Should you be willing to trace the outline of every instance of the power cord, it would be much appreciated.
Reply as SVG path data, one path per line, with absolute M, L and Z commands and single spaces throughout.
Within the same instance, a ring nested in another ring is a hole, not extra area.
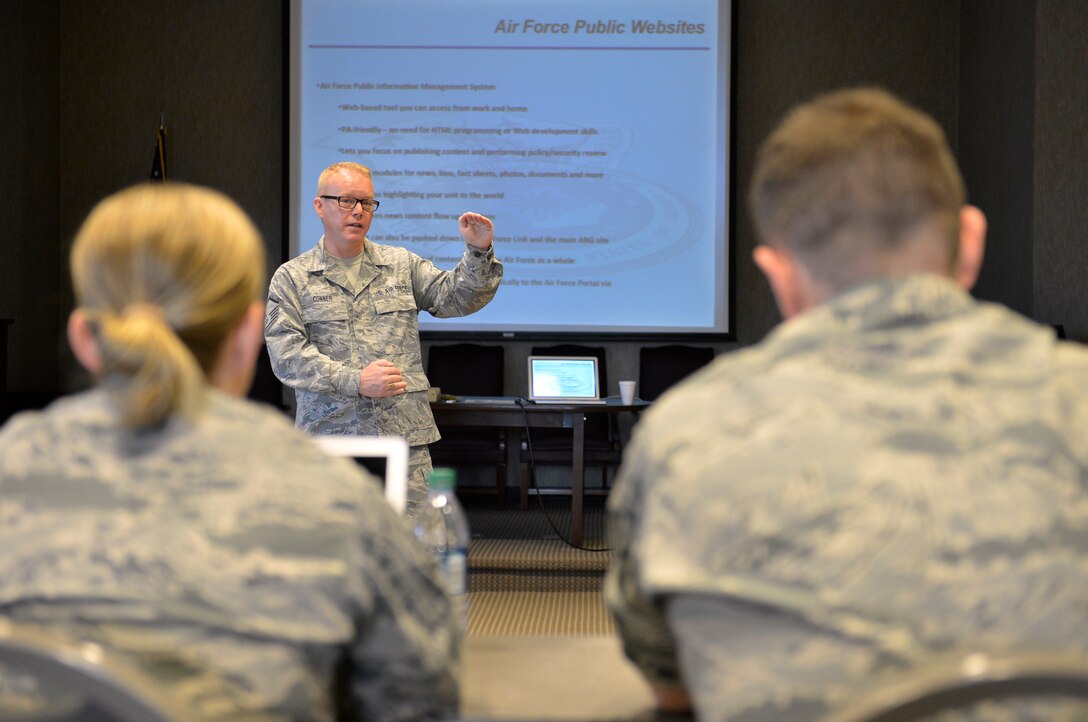
M 591 548 L 575 544 L 568 538 L 561 533 L 543 502 L 543 496 L 536 482 L 535 456 L 533 450 L 531 428 L 529 424 L 527 408 L 530 402 L 520 397 L 514 400 L 521 410 L 523 414 L 525 433 L 529 455 L 529 482 L 531 491 L 535 488 L 537 500 L 543 515 L 551 528 L 558 538 L 570 547 L 583 551 L 594 552 L 611 552 L 611 547 L 597 548 Z

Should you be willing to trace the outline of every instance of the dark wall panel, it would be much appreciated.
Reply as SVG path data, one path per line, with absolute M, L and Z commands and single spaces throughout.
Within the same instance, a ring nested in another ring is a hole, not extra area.
M 253 0 L 222 2 L 115 0 L 99 3 L 62 0 L 60 29 L 62 189 L 67 200 L 61 215 L 61 239 L 63 251 L 93 205 L 108 193 L 149 179 L 160 112 L 166 122 L 168 179 L 211 186 L 233 197 L 253 218 L 271 250 L 269 273 L 278 259 L 283 235 L 281 211 L 283 120 L 283 13 L 280 3 Z M 83 383 L 82 372 L 69 362 L 63 372 L 69 387 Z M 72 303 L 65 283 L 66 303 Z
M 1034 155 L 1035 159 L 1033 233 L 1035 315 L 1039 320 L 1063 324 L 1070 338 L 1088 341 L 1088 130 L 1088 4 L 1074 0 L 1038 0 L 1036 21 L 1036 67 Z
M 962 0 L 961 90 L 959 155 L 970 202 L 980 208 L 988 217 L 987 253 L 975 292 L 977 298 L 998 301 L 1029 317 L 1033 316 L 1032 225 L 1034 156 L 1033 151 L 1035 21 L 1033 4 L 1019 0 Z
M 90 3 L 79 0 L 63 0 L 61 29 L 63 182 L 70 200 L 63 217 L 63 233 L 69 238 L 95 202 L 104 195 L 149 177 L 160 111 L 164 112 L 168 131 L 169 178 L 207 185 L 231 195 L 253 218 L 278 258 L 283 235 L 281 211 L 283 120 L 283 15 L 280 3 L 255 0 L 217 2 L 118 0 Z
M 741 0 L 739 7 L 737 81 L 737 311 L 738 339 L 743 343 L 755 342 L 771 329 L 779 318 L 769 291 L 750 257 L 756 241 L 746 205 L 746 195 L 758 146 L 789 107 L 822 92 L 848 86 L 873 85 L 884 87 L 933 114 L 953 139 L 957 132 L 958 7 L 944 0 L 896 0 L 877 2 L 830 0 L 809 3 L 786 0 Z
M 0 115 L 0 140 L 3 144 L 3 171 L 0 175 L 0 294 L 0 317 L 15 320 L 9 331 L 8 385 L 12 390 L 45 392 L 58 388 L 58 358 L 62 341 L 62 320 L 66 313 L 61 290 L 65 258 L 58 247 L 59 219 L 68 200 L 62 195 L 59 174 L 59 39 L 56 30 L 60 17 L 57 3 L 15 0 L 5 4 L 0 31 L 0 97 L 5 105 Z

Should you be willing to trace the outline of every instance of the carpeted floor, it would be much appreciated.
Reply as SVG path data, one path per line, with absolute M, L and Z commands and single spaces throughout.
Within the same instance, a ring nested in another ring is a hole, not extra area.
M 469 636 L 612 636 L 615 628 L 603 602 L 602 586 L 610 555 L 606 548 L 605 512 L 600 502 L 587 504 L 585 516 L 585 550 L 572 547 L 561 539 L 569 536 L 569 499 L 549 500 L 543 511 L 536 503 L 526 512 L 516 508 L 499 511 L 488 505 L 473 504 L 466 508 L 473 537 L 469 552 Z

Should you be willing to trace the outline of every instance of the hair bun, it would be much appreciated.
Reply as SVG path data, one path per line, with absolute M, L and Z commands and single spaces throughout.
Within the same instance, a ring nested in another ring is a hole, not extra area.
M 119 316 L 126 321 L 150 321 L 162 323 L 169 325 L 166 315 L 162 307 L 156 304 L 145 302 L 141 302 L 128 305 Z

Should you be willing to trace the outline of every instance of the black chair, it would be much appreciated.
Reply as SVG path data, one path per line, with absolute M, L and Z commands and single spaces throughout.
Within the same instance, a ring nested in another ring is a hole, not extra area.
M 644 347 L 640 349 L 638 396 L 647 401 L 654 401 L 670 387 L 710 362 L 714 357 L 714 350 L 710 348 L 681 345 L 676 344 L 657 347 Z
M 608 470 L 619 465 L 622 455 L 622 446 L 613 414 L 593 414 L 586 417 L 584 457 L 586 467 L 600 467 L 604 486 L 608 485 Z M 565 429 L 539 429 L 531 429 L 531 450 L 528 442 L 523 442 L 521 455 L 522 467 L 522 504 L 524 508 L 528 494 L 528 463 L 569 466 L 572 462 L 573 452 L 573 442 L 571 432 Z M 550 346 L 530 348 L 530 356 L 573 356 L 594 357 L 598 359 L 599 382 L 602 393 L 609 388 L 606 369 L 606 353 L 604 347 L 593 347 L 574 344 L 562 344 Z
M 1027 650 L 991 655 L 978 653 L 950 655 L 887 682 L 825 718 L 825 722 L 911 722 L 925 719 L 942 712 L 968 709 L 979 702 L 1025 702 L 1046 697 L 1049 704 L 1059 698 L 1088 700 L 1088 657 L 1052 651 Z M 1088 712 L 1086 702 L 1082 712 Z
M 427 374 L 431 386 L 439 388 L 443 395 L 468 396 L 503 396 L 504 372 L 504 347 L 464 343 L 446 345 L 431 346 L 428 353 Z M 439 428 L 443 439 L 429 446 L 434 466 L 469 466 L 486 465 L 495 467 L 499 508 L 505 508 L 505 446 L 500 429 L 455 427 Z
M 0 691 L 0 719 L 27 722 L 77 722 L 85 720 L 99 720 L 103 722 L 180 722 L 197 719 L 173 695 L 166 686 L 96 645 L 72 640 L 35 628 L 21 627 L 6 620 L 0 620 L 0 678 L 4 683 Z

